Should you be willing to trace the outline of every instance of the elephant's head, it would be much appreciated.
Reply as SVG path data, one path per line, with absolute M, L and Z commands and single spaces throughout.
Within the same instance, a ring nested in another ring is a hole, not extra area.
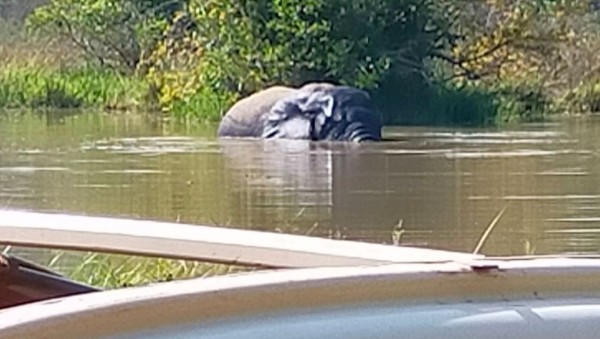
M 265 121 L 265 126 L 262 136 L 266 138 L 276 138 L 322 140 L 341 140 L 358 142 L 367 141 L 381 141 L 381 122 L 368 94 L 362 90 L 345 86 L 336 86 L 328 84 L 311 84 L 303 87 L 295 93 L 278 101 L 270 110 Z

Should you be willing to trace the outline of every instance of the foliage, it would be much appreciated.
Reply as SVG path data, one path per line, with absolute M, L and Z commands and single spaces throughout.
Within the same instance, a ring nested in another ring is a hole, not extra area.
M 449 125 L 480 126 L 493 125 L 496 121 L 496 116 L 499 112 L 499 108 L 492 93 L 480 88 L 469 85 L 460 86 L 448 83 L 435 86 L 415 82 L 411 83 L 402 81 L 397 84 L 396 90 L 399 91 L 394 100 L 389 103 L 390 107 L 385 107 L 391 114 L 387 115 L 385 123 L 390 124 L 417 125 Z M 386 93 L 382 95 L 392 95 Z
M 189 96 L 198 93 L 210 93 L 224 103 L 230 103 L 240 95 L 245 95 L 274 84 L 299 85 L 309 81 L 333 81 L 374 91 L 389 78 L 397 78 L 421 71 L 425 59 L 444 37 L 431 28 L 445 25 L 442 17 L 433 15 L 433 1 L 407 0 L 400 1 L 384 0 L 372 1 L 312 0 L 308 1 L 294 0 L 281 1 L 191 0 L 186 11 L 175 17 L 170 31 L 183 26 L 191 28 L 180 35 L 167 34 L 147 62 L 150 66 L 149 77 L 158 90 L 161 104 L 170 109 Z
M 598 75 L 597 69 L 591 66 L 600 61 L 592 50 L 597 50 L 600 30 L 598 14 L 593 8 L 593 1 L 545 1 L 491 0 L 490 1 L 450 2 L 448 13 L 456 18 L 453 33 L 459 36 L 448 53 L 442 54 L 440 58 L 449 62 L 451 72 L 447 68 L 441 77 L 460 83 L 470 83 L 498 94 L 497 100 L 504 111 L 514 111 L 519 113 L 506 115 L 504 121 L 529 121 L 543 118 L 542 112 L 549 112 L 551 107 L 555 109 L 566 103 L 560 101 L 581 84 Z
M 56 37 L 66 37 L 102 67 L 130 72 L 137 71 L 147 82 L 151 97 L 155 97 L 162 109 L 178 119 L 217 120 L 227 107 L 240 97 L 274 84 L 299 85 L 309 81 L 332 81 L 363 88 L 372 94 L 388 123 L 499 124 L 543 119 L 545 112 L 563 107 L 589 109 L 596 106 L 595 84 L 600 82 L 600 60 L 597 51 L 600 44 L 600 24 L 597 0 L 475 0 L 469 1 L 433 0 L 173 0 L 164 2 L 157 0 L 47 0 L 48 4 L 38 8 L 28 20 L 29 27 Z
M 157 38 L 166 27 L 170 16 L 181 6 L 181 2 L 172 0 L 164 2 L 156 0 L 53 0 L 48 4 L 37 8 L 28 19 L 28 26 L 34 31 L 42 31 L 51 36 L 67 38 L 77 47 L 84 51 L 88 57 L 98 62 L 100 66 L 131 72 L 137 68 L 141 58 L 153 49 Z
M 501 125 L 512 124 L 522 122 L 536 122 L 543 121 L 545 114 L 552 109 L 550 101 L 546 95 L 542 92 L 542 87 L 534 82 L 499 82 L 493 89 L 494 99 L 497 106 L 497 113 L 495 121 L 496 125 Z
M 587 112 L 596 113 L 600 112 L 600 81 L 596 82 L 586 82 L 567 93 L 562 97 L 560 99 L 557 103 L 562 111 L 579 113 L 582 112 Z
M 541 92 L 543 80 L 538 77 L 538 56 L 546 52 L 536 40 L 547 41 L 546 35 L 557 36 L 564 32 L 559 25 L 549 31 L 543 31 L 541 26 L 562 8 L 542 2 L 499 1 L 484 2 L 360 0 L 349 2 L 340 0 L 282 1 L 209 1 L 191 0 L 186 13 L 177 18 L 195 24 L 186 33 L 163 41 L 150 59 L 153 82 L 159 90 L 162 106 L 171 108 L 198 92 L 207 92 L 224 103 L 273 84 L 299 85 L 308 81 L 329 80 L 362 88 L 371 92 L 383 111 L 386 123 L 455 124 L 485 124 L 537 120 L 541 119 L 546 108 L 547 94 Z M 483 11 L 501 11 L 500 21 L 488 29 L 479 19 Z M 536 22 L 535 14 L 548 13 Z M 182 26 L 175 20 L 172 27 Z
M 95 68 L 86 68 L 57 70 L 27 67 L 13 67 L 0 70 L 0 107 L 9 108 L 29 107 L 34 108 L 46 107 L 61 108 L 74 108 L 90 106 L 101 106 L 109 109 L 116 108 L 124 108 L 129 109 L 138 107 L 144 103 L 147 87 L 143 82 L 132 77 L 126 77 L 109 70 L 99 70 Z
M 215 122 L 219 121 L 223 113 L 236 101 L 237 95 L 232 92 L 226 92 L 216 93 L 209 88 L 205 87 L 200 87 L 194 92 L 178 100 L 172 102 L 169 111 L 173 117 L 179 121 L 193 122 L 198 121 Z
M 428 112 L 435 114 L 435 119 L 433 123 L 439 125 L 455 125 L 482 126 L 493 125 L 498 112 L 498 108 L 494 101 L 494 96 L 490 93 L 478 88 L 470 86 L 459 87 L 446 85 L 434 89 L 432 98 L 429 102 Z
M 448 61 L 459 70 L 454 75 L 462 76 L 467 80 L 500 79 L 505 76 L 526 78 L 547 67 L 544 63 L 553 60 L 548 56 L 556 52 L 558 45 L 574 34 L 572 19 L 584 17 L 589 7 L 589 1 L 552 1 L 544 0 L 530 1 L 508 0 L 478 0 L 469 2 L 456 2 L 450 1 L 444 6 L 455 24 L 449 28 L 456 37 L 449 54 L 439 56 Z

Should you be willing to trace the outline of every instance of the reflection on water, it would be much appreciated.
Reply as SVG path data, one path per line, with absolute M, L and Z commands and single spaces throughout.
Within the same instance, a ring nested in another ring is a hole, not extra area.
M 510 130 L 415 128 L 390 127 L 385 130 L 386 137 L 395 141 L 362 145 L 319 143 L 296 141 L 216 140 L 213 129 L 178 129 L 141 116 L 83 114 L 54 119 L 23 114 L 15 117 L 0 116 L 0 207 L 41 211 L 57 211 L 80 214 L 163 220 L 267 230 L 391 243 L 394 226 L 403 225 L 401 244 L 466 251 L 472 251 L 488 225 L 502 209 L 506 210 L 483 249 L 488 254 L 600 253 L 600 168 L 598 132 L 600 120 L 592 119 L 522 127 Z

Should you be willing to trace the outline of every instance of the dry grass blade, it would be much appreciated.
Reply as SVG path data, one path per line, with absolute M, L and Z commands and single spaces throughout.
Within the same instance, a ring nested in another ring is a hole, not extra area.
M 403 227 L 403 219 L 399 219 L 399 223 L 395 225 L 393 230 L 392 233 L 392 242 L 394 246 L 400 246 L 402 236 L 406 231 Z
M 508 205 L 506 205 L 494 218 L 487 228 L 482 236 L 479 241 L 473 252 L 473 254 L 478 254 L 488 238 L 492 231 L 495 227 L 505 212 L 508 207 Z
M 2 251 L 1 254 L 8 255 L 9 253 L 10 250 L 11 252 L 12 247 L 11 245 L 7 245 Z

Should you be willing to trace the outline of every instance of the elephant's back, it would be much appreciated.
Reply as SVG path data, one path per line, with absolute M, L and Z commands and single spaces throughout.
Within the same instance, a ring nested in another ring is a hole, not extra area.
M 262 135 L 263 125 L 262 120 L 277 101 L 296 92 L 296 89 L 284 86 L 274 86 L 253 94 L 235 103 L 227 112 L 220 123 L 218 131 L 218 136 L 253 137 L 259 137 Z

